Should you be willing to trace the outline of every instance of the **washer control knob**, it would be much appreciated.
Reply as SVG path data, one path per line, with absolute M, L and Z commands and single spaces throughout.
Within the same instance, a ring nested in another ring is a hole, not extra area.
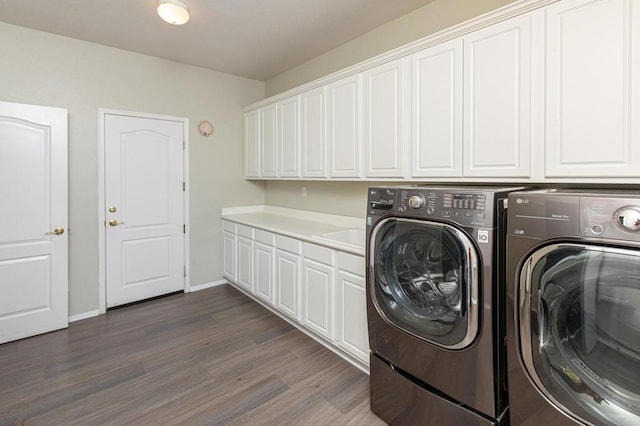
M 614 216 L 614 221 L 621 227 L 626 230 L 631 231 L 636 231 L 640 230 L 640 209 L 636 207 L 623 207 L 616 212 Z
M 424 205 L 425 201 L 423 196 L 418 194 L 419 195 L 414 195 L 409 198 L 408 202 L 409 206 L 413 209 L 418 209 L 422 207 Z

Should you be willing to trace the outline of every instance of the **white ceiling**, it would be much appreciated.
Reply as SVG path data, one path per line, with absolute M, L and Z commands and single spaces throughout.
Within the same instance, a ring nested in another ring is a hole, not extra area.
M 172 26 L 161 20 L 156 13 L 157 0 L 0 0 L 0 21 L 21 26 L 164 58 L 263 81 L 356 38 L 384 24 L 435 0 L 184 0 L 190 10 L 191 20 L 183 26 Z

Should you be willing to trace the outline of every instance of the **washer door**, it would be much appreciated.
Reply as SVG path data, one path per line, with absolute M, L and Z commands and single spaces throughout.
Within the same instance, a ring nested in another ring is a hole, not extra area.
M 540 249 L 531 255 L 523 264 L 516 290 L 520 303 L 516 308 L 519 318 L 519 338 L 522 361 L 526 371 L 541 393 L 571 417 L 590 424 L 640 425 L 640 251 L 582 244 L 555 244 Z
M 478 255 L 472 242 L 463 232 L 449 225 L 408 219 L 390 218 L 379 223 L 372 233 L 369 264 L 373 271 L 369 283 L 372 300 L 378 312 L 388 323 L 425 341 L 450 349 L 461 349 L 471 344 L 478 333 Z

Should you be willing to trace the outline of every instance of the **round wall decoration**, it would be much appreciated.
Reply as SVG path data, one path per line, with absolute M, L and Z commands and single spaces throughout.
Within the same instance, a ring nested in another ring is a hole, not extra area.
M 198 131 L 199 129 L 200 134 L 206 137 L 213 133 L 213 125 L 208 121 L 201 121 L 198 126 Z

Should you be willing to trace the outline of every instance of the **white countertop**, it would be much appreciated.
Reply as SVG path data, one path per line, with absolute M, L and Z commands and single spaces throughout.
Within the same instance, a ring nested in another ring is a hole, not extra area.
M 222 208 L 221 219 L 279 234 L 361 256 L 366 255 L 363 240 L 356 245 L 335 240 L 322 235 L 339 231 L 361 230 L 363 237 L 365 230 L 365 219 L 306 211 L 269 206 L 250 206 L 246 207 Z

